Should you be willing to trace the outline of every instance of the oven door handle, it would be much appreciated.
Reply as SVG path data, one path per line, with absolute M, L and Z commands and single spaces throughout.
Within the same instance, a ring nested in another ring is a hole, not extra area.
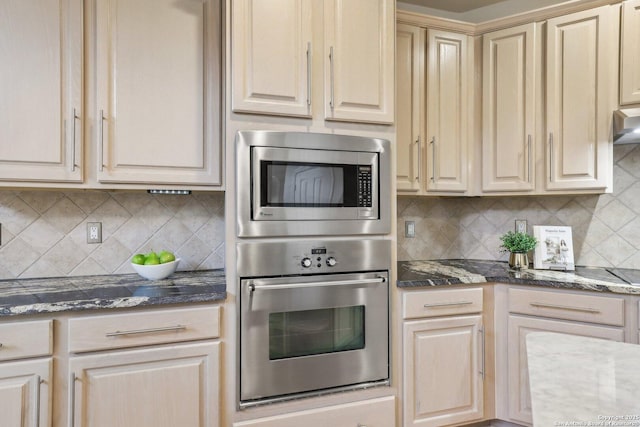
M 295 283 L 285 284 L 275 284 L 273 285 L 260 283 L 260 281 L 252 281 L 248 283 L 251 292 L 258 290 L 270 290 L 285 289 L 300 288 L 321 287 L 334 286 L 355 285 L 377 283 L 384 283 L 387 279 L 379 275 L 378 277 L 370 279 L 360 279 L 336 281 L 322 282 Z

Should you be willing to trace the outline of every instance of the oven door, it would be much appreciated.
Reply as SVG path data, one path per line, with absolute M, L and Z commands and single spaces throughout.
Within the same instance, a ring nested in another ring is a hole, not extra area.
M 388 380 L 389 376 L 388 342 L 389 338 L 389 309 L 388 272 L 381 272 L 261 279 L 241 279 L 240 311 L 240 404 L 263 399 L 319 391 L 339 387 L 354 386 Z

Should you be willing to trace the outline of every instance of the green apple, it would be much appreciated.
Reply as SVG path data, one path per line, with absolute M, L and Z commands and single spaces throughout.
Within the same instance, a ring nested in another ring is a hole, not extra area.
M 160 264 L 160 260 L 158 255 L 154 252 L 150 252 L 145 258 L 144 265 L 155 265 Z
M 165 250 L 164 250 L 160 252 L 159 256 L 159 260 L 161 264 L 167 263 L 170 262 L 175 261 L 176 257 L 173 253 Z
M 142 265 L 145 263 L 145 255 L 143 254 L 138 253 L 133 256 L 131 260 L 132 263 Z

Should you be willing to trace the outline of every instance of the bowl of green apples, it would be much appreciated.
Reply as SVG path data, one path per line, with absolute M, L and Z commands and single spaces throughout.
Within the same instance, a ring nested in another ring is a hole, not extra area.
M 174 273 L 176 270 L 180 261 L 180 258 L 178 258 L 170 251 L 163 250 L 159 252 L 152 251 L 145 254 L 139 253 L 134 255 L 131 260 L 132 268 L 141 276 L 149 280 L 160 280 L 165 278 Z

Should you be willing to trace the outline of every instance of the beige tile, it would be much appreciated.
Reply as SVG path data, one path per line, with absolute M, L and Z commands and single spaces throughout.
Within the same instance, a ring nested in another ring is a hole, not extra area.
M 50 191 L 30 190 L 22 191 L 17 193 L 18 197 L 40 214 L 45 212 L 59 200 L 65 197 L 63 192 L 48 190 Z
M 0 216 L 3 228 L 9 231 L 15 235 L 18 235 L 25 230 L 28 226 L 39 218 L 39 214 L 32 208 L 22 200 L 16 196 L 13 196 L 6 198 L 0 206 Z
M 41 256 L 40 254 L 18 236 L 5 246 L 0 249 L 0 258 L 5 269 L 14 277 L 18 277 Z
M 51 247 L 64 238 L 65 234 L 56 229 L 41 217 L 26 228 L 20 235 L 21 239 L 34 250 L 40 254 L 44 254 Z
M 55 202 L 42 216 L 47 222 L 60 232 L 65 234 L 69 232 L 86 218 L 86 213 L 76 205 L 69 199 L 65 197 Z
M 99 208 L 103 203 L 109 200 L 112 200 L 109 193 L 102 191 L 87 190 L 83 191 L 65 191 L 65 195 L 87 215 Z

